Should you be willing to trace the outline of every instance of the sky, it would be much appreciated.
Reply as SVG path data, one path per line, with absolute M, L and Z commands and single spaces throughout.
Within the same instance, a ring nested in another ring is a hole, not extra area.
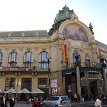
M 78 16 L 79 20 L 86 24 L 88 27 L 90 22 L 92 23 L 94 34 L 95 39 L 105 44 L 107 44 L 107 38 L 106 40 L 107 32 L 106 34 L 107 26 L 107 0 L 0 0 L 0 32 L 5 31 L 20 31 L 39 30 L 45 30 L 49 31 L 49 30 L 54 22 L 55 17 L 59 10 L 63 10 L 61 9 L 66 5 L 71 10 L 73 9 L 77 16 Z

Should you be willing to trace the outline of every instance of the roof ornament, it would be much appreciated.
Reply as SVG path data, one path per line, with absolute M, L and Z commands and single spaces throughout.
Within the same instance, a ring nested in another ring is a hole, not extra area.
M 91 21 L 89 25 L 90 30 L 92 33 L 94 35 L 92 23 L 91 25 Z
M 65 5 L 62 9 L 63 10 L 59 10 L 58 14 L 57 14 L 55 19 L 54 22 L 55 23 L 57 23 L 63 20 L 65 20 L 69 18 L 71 13 L 70 9 Z

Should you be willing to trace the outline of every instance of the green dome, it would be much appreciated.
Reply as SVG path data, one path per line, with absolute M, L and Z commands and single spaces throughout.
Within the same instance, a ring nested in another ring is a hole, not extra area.
M 71 11 L 66 5 L 61 9 L 63 10 L 59 10 L 58 15 L 57 13 L 56 17 L 54 21 L 54 24 L 53 24 L 51 29 L 50 29 L 48 33 L 50 36 L 54 33 L 52 32 L 55 32 L 64 21 L 73 17 L 78 18 L 76 14 L 74 13 L 73 8 Z
M 73 10 L 70 10 L 66 5 L 61 9 L 63 10 L 59 10 L 58 14 L 57 14 L 55 19 L 54 22 L 55 23 L 56 23 L 62 20 L 70 18 L 71 14 L 72 16 Z

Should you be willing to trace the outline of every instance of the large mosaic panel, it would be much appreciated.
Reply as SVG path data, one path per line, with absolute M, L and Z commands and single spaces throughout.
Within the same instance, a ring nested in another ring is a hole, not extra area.
M 80 26 L 73 24 L 74 25 L 70 24 L 64 28 L 62 33 L 63 33 L 65 39 L 70 39 L 78 41 L 77 40 L 79 41 L 88 42 L 88 37 L 86 33 Z

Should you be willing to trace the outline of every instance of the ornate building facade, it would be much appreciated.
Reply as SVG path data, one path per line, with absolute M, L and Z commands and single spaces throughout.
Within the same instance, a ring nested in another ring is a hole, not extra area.
M 90 95 L 94 96 L 98 93 L 102 93 L 103 91 L 103 86 L 102 82 L 103 82 L 101 73 L 100 58 L 102 57 L 106 59 L 107 57 L 107 45 L 104 44 L 96 40 L 95 41 L 93 29 L 91 25 L 91 23 L 89 27 L 79 20 L 76 14 L 66 6 L 64 6 L 59 12 L 58 14 L 57 14 L 51 29 L 48 32 L 44 30 L 26 31 L 3 32 L 0 32 L 0 89 L 5 90 L 9 90 L 7 89 L 13 88 L 17 91 L 20 91 L 21 89 L 26 88 L 31 91 L 32 91 L 37 88 L 39 88 L 45 92 L 45 93 L 49 93 L 52 95 L 68 94 L 72 95 L 72 93 L 77 93 L 78 95 L 78 90 L 77 81 L 80 81 L 80 86 L 81 96 L 85 96 Z M 75 62 L 76 61 L 75 57 L 77 54 L 80 55 L 79 60 L 80 64 L 79 65 L 80 78 L 77 77 Z

